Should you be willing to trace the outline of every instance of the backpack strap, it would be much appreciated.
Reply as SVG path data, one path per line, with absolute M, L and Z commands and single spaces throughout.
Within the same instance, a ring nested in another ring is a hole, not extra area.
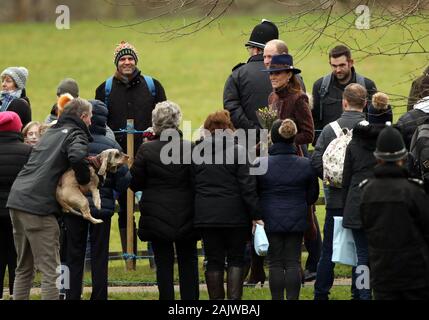
M 359 84 L 365 88 L 366 88 L 365 82 L 365 78 L 361 75 L 357 73 L 356 74 L 356 83 Z
M 155 97 L 156 95 L 156 90 L 153 78 L 149 76 L 145 75 L 143 75 L 143 76 L 150 91 L 152 96 Z
M 113 80 L 113 76 L 107 79 L 105 83 L 105 101 L 104 101 L 107 108 L 108 109 L 109 108 L 108 104 L 109 98 L 110 92 L 111 94 Z M 156 95 L 156 89 L 154 81 L 152 77 L 145 75 L 143 76 L 151 94 L 154 98 Z
M 109 109 L 108 105 L 109 97 L 112 88 L 113 76 L 107 79 L 105 83 L 105 101 L 104 101 L 107 108 L 108 109 Z
M 319 89 L 319 119 L 320 121 L 323 120 L 323 100 L 329 91 L 329 86 L 331 81 L 332 75 L 332 73 L 329 74 L 323 77 L 322 83 Z
M 342 129 L 337 121 L 333 121 L 335 122 L 331 122 L 330 125 L 334 132 L 337 138 L 339 137 L 342 131 Z

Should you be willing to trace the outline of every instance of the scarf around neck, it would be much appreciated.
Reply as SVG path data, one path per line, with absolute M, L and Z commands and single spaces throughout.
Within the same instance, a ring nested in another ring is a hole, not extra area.
M 18 99 L 21 97 L 22 91 L 20 88 L 19 90 L 11 91 L 1 91 L 0 93 L 0 97 L 1 105 L 0 112 L 7 111 L 8 108 L 10 104 L 14 99 Z

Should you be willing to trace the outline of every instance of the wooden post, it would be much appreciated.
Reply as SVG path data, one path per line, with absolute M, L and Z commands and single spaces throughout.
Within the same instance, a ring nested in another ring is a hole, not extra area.
M 127 191 L 127 252 L 129 256 L 134 254 L 134 194 L 129 188 Z M 127 133 L 127 153 L 129 156 L 129 165 L 131 168 L 134 158 L 134 133 Z M 136 264 L 134 259 L 128 259 L 126 265 L 127 271 L 136 270 Z M 130 130 L 134 129 L 134 119 L 127 119 L 127 130 Z

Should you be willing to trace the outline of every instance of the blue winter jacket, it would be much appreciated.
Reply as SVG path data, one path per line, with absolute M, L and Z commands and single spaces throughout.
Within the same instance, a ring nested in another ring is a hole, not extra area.
M 265 175 L 258 176 L 258 187 L 260 198 L 260 207 L 267 232 L 303 232 L 308 228 L 307 219 L 308 206 L 316 202 L 319 194 L 319 186 L 316 173 L 312 167 L 309 159 L 297 156 L 295 146 L 283 142 L 279 142 L 274 144 L 269 148 L 268 169 Z

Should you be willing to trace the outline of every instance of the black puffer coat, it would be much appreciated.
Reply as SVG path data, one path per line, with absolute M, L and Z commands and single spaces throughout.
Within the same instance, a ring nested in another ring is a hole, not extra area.
M 139 223 L 138 236 L 142 241 L 155 240 L 160 240 L 173 241 L 194 238 L 198 237 L 193 227 L 194 207 L 194 198 L 193 194 L 191 165 L 190 161 L 180 164 L 163 164 L 161 160 L 161 151 L 169 142 L 157 139 L 142 144 L 139 149 L 135 160 L 130 170 L 132 177 L 130 188 L 134 191 L 142 191 L 142 197 L 139 204 L 141 213 L 141 217 Z M 192 149 L 191 142 L 178 139 L 174 144 L 175 147 L 187 156 L 189 160 Z
M 249 165 L 245 157 L 246 163 L 240 164 L 238 160 L 240 156 L 247 156 L 245 149 L 241 146 L 231 141 L 232 136 L 225 138 L 230 141 L 227 144 L 220 136 L 210 136 L 199 142 L 195 147 L 193 154 L 195 162 L 195 154 L 201 154 L 206 156 L 212 162 L 199 164 L 194 162 L 195 182 L 195 216 L 194 225 L 197 227 L 243 227 L 250 226 L 252 220 L 257 220 L 262 218 L 258 205 L 257 186 L 256 176 L 249 175 Z M 223 151 L 223 164 L 215 164 L 216 155 Z M 226 158 L 227 154 L 234 155 L 233 164 L 226 164 Z M 206 150 L 217 150 L 205 155 Z
M 353 229 L 360 229 L 362 225 L 360 215 L 361 191 L 359 184 L 364 180 L 373 176 L 373 170 L 376 164 L 376 160 L 373 154 L 376 148 L 376 144 L 377 138 L 384 125 L 375 125 L 371 124 L 367 125 L 357 124 L 353 130 L 353 135 L 352 139 L 347 147 L 344 165 L 343 176 L 343 188 L 342 186 L 344 208 L 343 219 L 343 227 Z
M 17 175 L 28 160 L 30 154 L 32 149 L 30 145 L 24 144 L 22 134 L 18 132 L 0 132 L 0 217 L 9 217 L 9 211 L 6 207 L 6 203 L 8 198 L 11 187 Z

